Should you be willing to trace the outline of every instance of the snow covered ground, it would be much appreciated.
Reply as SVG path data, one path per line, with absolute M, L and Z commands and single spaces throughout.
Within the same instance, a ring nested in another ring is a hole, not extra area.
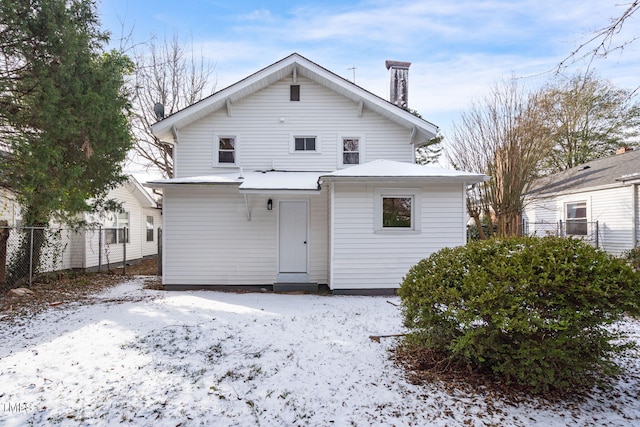
M 543 426 L 635 426 L 640 425 L 640 358 L 636 357 L 623 362 L 632 369 L 610 392 L 601 392 L 585 402 L 550 405 L 532 400 L 518 404 L 502 402 L 489 395 L 473 395 L 436 385 L 416 386 L 405 381 L 402 371 L 389 360 L 390 338 L 376 344 L 368 336 L 402 332 L 401 321 L 397 298 L 340 296 L 292 295 L 261 293 L 173 292 L 142 290 L 142 281 L 137 278 L 98 295 L 93 304 L 57 306 L 21 324 L 0 323 L 0 426 L 45 425 L 107 425 L 174 426 L 178 425 L 255 426 L 352 426 L 454 426 L 458 425 Z M 640 342 L 640 322 L 630 321 L 622 325 Z

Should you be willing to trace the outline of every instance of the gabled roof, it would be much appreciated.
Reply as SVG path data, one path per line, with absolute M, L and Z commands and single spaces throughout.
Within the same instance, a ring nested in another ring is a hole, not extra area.
M 620 186 L 626 181 L 640 178 L 640 150 L 634 150 L 589 162 L 575 167 L 543 178 L 537 181 L 529 192 L 537 196 L 552 195 L 560 193 L 570 193 L 612 186 Z
M 222 108 L 227 108 L 236 102 L 269 86 L 286 77 L 294 75 L 303 76 L 353 101 L 357 107 L 362 102 L 362 107 L 377 113 L 398 124 L 412 130 L 413 142 L 418 145 L 426 143 L 436 135 L 438 128 L 434 124 L 419 118 L 405 110 L 375 95 L 298 54 L 294 53 L 287 57 L 217 92 L 206 98 L 183 109 L 152 125 L 152 132 L 161 140 L 170 143 L 174 143 L 174 134 L 182 128 L 217 111 Z
M 488 180 L 489 177 L 483 174 L 479 174 L 437 167 L 381 159 L 339 170 L 323 175 L 322 178 L 332 180 L 344 178 L 352 179 L 357 178 L 362 178 L 366 179 L 373 178 L 390 179 L 388 178 L 408 179 L 415 178 L 428 179 L 432 181 L 450 181 L 472 183 L 476 183 Z
M 149 193 L 132 174 L 128 176 L 128 181 L 123 184 L 127 188 L 143 207 L 152 208 L 156 208 L 158 207 L 157 203 Z

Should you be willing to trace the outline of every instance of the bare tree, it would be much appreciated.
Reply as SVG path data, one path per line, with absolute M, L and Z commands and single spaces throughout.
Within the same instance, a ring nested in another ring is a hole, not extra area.
M 595 31 L 562 61 L 558 65 L 557 70 L 559 71 L 567 66 L 588 58 L 606 57 L 615 51 L 623 50 L 630 44 L 637 40 L 640 36 L 638 35 L 632 35 L 625 39 L 620 40 L 619 37 L 624 27 L 633 16 L 640 8 L 640 0 L 633 0 L 629 3 L 623 3 L 616 6 L 624 6 L 622 13 L 610 19 L 609 23 L 601 28 Z
M 470 110 L 463 114 L 459 123 L 454 124 L 453 134 L 447 152 L 448 161 L 456 168 L 490 175 L 490 180 L 472 187 L 467 195 L 467 209 L 482 234 L 482 217 L 493 222 L 492 216 L 497 223 L 497 231 L 500 236 L 521 234 L 521 213 L 524 206 L 524 196 L 532 181 L 536 178 L 541 160 L 548 153 L 549 142 L 539 125 L 541 120 L 536 94 L 527 95 L 517 84 L 515 79 L 495 84 L 488 95 L 478 102 L 474 102 Z
M 607 81 L 599 79 L 592 73 L 578 74 L 569 79 L 558 78 L 543 89 L 539 98 L 539 106 L 544 117 L 545 128 L 552 139 L 554 146 L 545 163 L 546 172 L 551 173 L 567 169 L 586 162 L 613 154 L 616 149 L 632 140 L 638 135 L 638 126 L 640 122 L 640 107 L 634 103 L 629 91 L 617 88 Z
M 200 100 L 214 91 L 215 83 L 212 79 L 215 67 L 202 56 L 196 57 L 193 48 L 180 40 L 178 35 L 174 34 L 171 39 L 164 39 L 160 41 L 154 37 L 149 42 L 134 47 L 133 54 L 136 65 L 134 80 L 134 106 L 135 116 L 133 120 L 133 126 L 137 141 L 135 149 L 138 158 L 137 162 L 142 163 L 145 167 L 159 170 L 166 177 L 173 177 L 173 147 L 157 139 L 151 132 L 151 125 L 158 120 L 154 107 L 158 103 L 163 104 L 164 116 L 170 115 Z

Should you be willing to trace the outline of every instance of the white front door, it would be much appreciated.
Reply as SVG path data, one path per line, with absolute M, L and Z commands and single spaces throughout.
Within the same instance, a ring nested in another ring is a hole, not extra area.
M 279 204 L 279 273 L 307 273 L 307 201 L 281 201 Z

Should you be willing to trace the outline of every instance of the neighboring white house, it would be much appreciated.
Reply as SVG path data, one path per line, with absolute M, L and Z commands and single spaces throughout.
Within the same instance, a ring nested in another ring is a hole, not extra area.
M 52 223 L 49 229 L 56 230 L 55 246 L 51 246 L 56 255 L 45 253 L 41 270 L 48 271 L 70 269 L 95 269 L 122 262 L 126 254 L 127 262 L 158 254 L 158 230 L 161 226 L 162 214 L 158 205 L 151 195 L 134 177 L 130 176 L 128 181 L 109 192 L 106 198 L 116 200 L 122 204 L 123 212 L 117 213 L 110 213 L 102 217 L 88 215 L 84 218 L 90 226 L 78 230 L 74 230 Z M 6 220 L 11 230 L 8 245 L 9 258 L 19 245 L 19 233 L 23 233 L 21 211 L 11 192 L 4 190 L 0 194 L 0 220 Z M 129 230 L 125 249 L 124 235 L 121 229 L 126 226 Z
M 638 200 L 640 179 L 640 152 L 622 148 L 616 155 L 592 161 L 541 179 L 527 195 L 527 206 L 524 212 L 525 226 L 530 234 L 544 234 L 556 230 L 559 234 L 588 239 L 612 254 L 618 255 L 637 246 L 640 239 L 640 209 Z
M 487 176 L 414 164 L 416 147 L 427 143 L 436 135 L 437 127 L 399 107 L 406 106 L 408 63 L 388 62 L 394 103 L 386 101 L 297 54 L 293 54 L 152 125 L 153 133 L 162 141 L 173 144 L 175 175 L 173 179 L 152 181 L 146 185 L 163 189 L 163 283 L 168 290 L 222 286 L 263 286 L 279 290 L 300 288 L 316 290 L 318 285 L 326 285 L 335 292 L 386 292 L 397 288 L 410 267 L 440 248 L 466 244 L 465 186 L 485 180 Z

